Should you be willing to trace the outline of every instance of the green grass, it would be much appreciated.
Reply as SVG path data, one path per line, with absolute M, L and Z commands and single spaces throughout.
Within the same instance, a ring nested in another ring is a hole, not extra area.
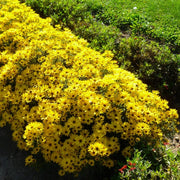
M 179 15 L 180 9 L 180 1 L 178 0 L 163 0 L 155 1 L 157 0 L 152 1 L 148 0 L 149 1 L 144 1 L 144 6 L 146 7 L 141 6 L 142 12 L 149 16 L 154 20 L 157 18 L 162 19 L 167 19 L 165 18 L 169 17 L 173 18 L 168 22 L 172 25 L 175 25 L 180 24 L 180 13 Z
M 140 14 L 146 16 L 150 20 L 153 22 L 157 20 L 162 20 L 168 18 L 166 17 L 170 17 L 173 19 L 170 19 L 170 25 L 174 25 L 180 24 L 180 1 L 178 0 L 133 0 L 99 0 L 88 0 L 83 2 L 100 4 L 107 9 L 110 8 L 120 12 L 126 10 L 133 12 L 135 11 Z M 135 7 L 138 9 L 133 9 Z
M 103 21 L 106 22 L 108 18 L 110 19 L 109 23 L 114 25 L 118 27 L 120 23 L 127 24 L 127 29 L 123 29 L 123 26 L 120 27 L 121 30 L 126 30 L 130 29 L 137 34 L 143 34 L 151 38 L 167 43 L 172 43 L 175 47 L 175 45 L 179 45 L 180 27 L 180 1 L 176 0 L 172 1 L 173 0 L 162 0 L 158 1 L 154 0 L 126 0 L 128 1 L 120 0 L 105 0 L 97 1 L 87 0 L 87 3 L 93 4 L 93 3 L 99 4 L 99 8 L 102 4 L 102 14 L 97 12 L 97 17 Z M 175 52 L 178 50 L 176 48 Z

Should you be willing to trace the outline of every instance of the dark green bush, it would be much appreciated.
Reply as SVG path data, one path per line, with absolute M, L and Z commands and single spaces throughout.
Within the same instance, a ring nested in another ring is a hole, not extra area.
M 26 0 L 26 4 L 32 7 L 36 12 L 36 13 L 40 14 L 41 17 L 51 17 L 53 21 L 52 24 L 60 24 L 62 28 L 67 27 L 73 30 L 75 25 L 79 22 L 89 17 L 89 15 L 87 7 L 85 3 L 83 3 L 83 0 Z
M 116 53 L 119 65 L 124 68 L 136 74 L 141 80 L 149 85 L 151 89 L 156 89 L 160 91 L 162 96 L 166 98 L 170 99 L 177 94 L 178 89 L 178 60 L 177 56 L 172 54 L 168 46 L 163 46 L 153 41 L 148 41 L 141 37 L 134 36 L 127 38 L 122 38 L 118 46 L 118 50 Z
M 101 22 L 91 21 L 93 22 L 82 22 L 79 24 L 77 26 L 75 30 L 75 34 L 86 39 L 87 39 L 90 44 L 90 47 L 96 50 L 103 52 L 106 50 L 110 50 L 114 53 L 116 53 L 115 49 L 116 47 L 116 40 L 120 38 L 121 34 L 117 28 L 113 26 L 107 26 L 105 25 Z

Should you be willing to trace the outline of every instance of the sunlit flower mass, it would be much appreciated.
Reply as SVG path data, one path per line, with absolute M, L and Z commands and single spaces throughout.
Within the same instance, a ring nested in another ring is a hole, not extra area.
M 142 140 L 152 144 L 157 144 L 164 138 L 163 133 L 169 134 L 176 131 L 178 115 L 176 109 L 170 109 L 167 101 L 160 98 L 157 91 L 149 92 L 146 85 L 136 78 L 134 74 L 119 68 L 113 59 L 113 55 L 110 51 L 106 51 L 102 54 L 88 47 L 88 43 L 83 39 L 78 39 L 70 30 L 66 29 L 62 31 L 60 26 L 52 27 L 50 18 L 44 19 L 40 18 L 32 9 L 24 4 L 20 4 L 17 0 L 1 0 L 0 5 L 0 128 L 8 124 L 13 132 L 12 136 L 19 149 L 29 151 L 30 155 L 26 159 L 26 165 L 35 162 L 35 158 L 40 153 L 47 162 L 53 162 L 59 165 L 59 175 L 80 172 L 82 168 L 88 165 L 92 166 L 97 162 L 109 168 L 113 167 L 115 160 L 113 154 L 121 154 L 126 157 L 131 157 L 132 148 L 136 142 Z M 126 142 L 126 146 L 121 144 L 122 140 Z

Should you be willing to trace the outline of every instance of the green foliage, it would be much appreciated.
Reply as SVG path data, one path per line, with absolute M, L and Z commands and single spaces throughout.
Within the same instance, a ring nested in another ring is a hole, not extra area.
M 89 13 L 90 11 L 92 15 L 96 15 L 97 14 L 105 12 L 104 11 L 105 5 L 103 1 L 95 0 L 91 1 L 93 0 L 85 0 L 84 2 L 87 6 Z
M 148 170 L 151 166 L 151 163 L 148 161 L 143 159 L 145 158 L 141 155 L 141 151 L 136 150 L 134 153 L 134 156 L 132 160 L 128 159 L 127 161 L 127 165 L 125 165 L 121 168 L 119 169 L 120 173 L 119 179 L 137 179 L 135 178 L 140 177 L 142 179 L 143 179 L 147 178 L 149 174 Z
M 124 164 L 119 162 L 119 167 L 122 167 L 118 170 L 120 174 L 112 176 L 112 180 L 116 180 L 120 179 L 127 180 L 135 179 L 141 180 L 150 179 L 155 180 L 159 179 L 163 180 L 170 179 L 178 179 L 180 175 L 179 169 L 180 167 L 180 150 L 176 153 L 172 152 L 169 145 L 168 147 L 165 143 L 165 145 L 160 145 L 159 148 L 155 149 L 150 148 L 150 146 L 148 146 L 144 149 L 143 150 L 135 149 L 134 154 L 134 155 L 131 159 L 127 159 L 127 161 L 125 165 Z
M 121 34 L 117 28 L 113 26 L 107 26 L 105 25 L 101 22 L 91 21 L 93 22 L 82 22 L 81 24 L 77 24 L 79 25 L 75 30 L 75 34 L 76 34 L 83 38 L 88 40 L 90 44 L 89 43 L 90 47 L 96 50 L 103 52 L 106 50 L 110 50 L 114 53 L 116 53 L 115 49 L 116 47 L 116 39 L 118 39 L 121 35 Z
M 178 60 L 176 56 L 171 53 L 170 49 L 166 46 L 162 46 L 157 43 L 153 41 L 148 41 L 141 37 L 134 36 L 122 39 L 118 45 L 117 51 L 115 55 L 117 59 L 120 66 L 134 73 L 144 82 L 150 85 L 151 89 L 158 89 L 164 97 L 168 98 L 168 94 L 171 98 L 177 93 L 178 75 Z
M 68 27 L 73 30 L 75 25 L 79 22 L 87 18 L 88 18 L 89 14 L 88 15 L 87 7 L 83 2 L 83 0 L 39 0 L 26 0 L 26 4 L 31 6 L 35 11 L 43 17 L 51 17 L 53 21 L 52 23 L 53 25 L 58 24 L 60 24 L 62 28 L 67 27 Z
M 113 0 L 115 1 L 104 0 L 103 2 L 104 6 L 102 6 L 101 11 L 96 11 L 95 15 L 96 19 L 101 21 L 107 25 L 112 25 L 118 27 L 122 31 L 127 31 L 136 35 L 145 35 L 148 39 L 153 39 L 164 44 L 168 43 L 172 51 L 179 54 L 179 47 L 180 43 L 179 38 L 180 33 L 179 26 L 180 22 L 178 14 L 180 8 L 180 4 L 176 1 L 175 2 L 162 0 L 160 1 L 144 1 L 146 0 L 139 1 L 135 1 L 129 0 L 125 2 L 121 0 Z M 93 9 L 94 5 L 88 9 Z

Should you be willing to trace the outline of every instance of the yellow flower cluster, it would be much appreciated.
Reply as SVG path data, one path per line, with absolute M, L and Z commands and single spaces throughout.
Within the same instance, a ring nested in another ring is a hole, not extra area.
M 36 162 L 36 158 L 35 160 L 32 155 L 30 155 L 26 157 L 25 162 L 25 166 L 29 166 L 28 165 Z
M 145 85 L 131 73 L 119 68 L 112 59 L 113 56 L 111 52 L 107 51 L 102 54 L 87 47 L 87 43 L 84 39 L 79 39 L 67 29 L 61 32 L 60 27 L 52 28 L 50 19 L 43 19 L 24 4 L 20 4 L 17 0 L 1 0 L 0 3 L 0 127 L 10 124 L 13 134 L 13 138 L 17 143 L 17 147 L 28 151 L 32 154 L 26 158 L 26 165 L 34 161 L 34 156 L 40 152 L 46 161 L 57 163 L 60 167 L 59 174 L 64 176 L 65 172 L 74 173 L 80 172 L 82 168 L 88 165 L 92 166 L 98 161 L 109 168 L 114 165 L 114 158 L 113 154 L 120 152 L 125 156 L 130 156 L 132 148 L 135 142 L 144 139 L 149 143 L 158 142 L 163 138 L 163 132 L 169 133 L 176 129 L 178 115 L 176 109 L 169 109 L 167 101 L 161 99 L 157 92 L 148 92 Z M 120 145 L 122 139 L 125 145 Z
M 27 146 L 31 147 L 35 147 L 33 145 L 34 142 L 38 141 L 39 138 L 40 140 L 40 136 L 43 132 L 43 124 L 40 122 L 33 122 L 29 123 L 26 127 L 26 128 L 24 132 L 23 138 L 27 140 L 26 141 Z
M 95 142 L 90 144 L 88 148 L 88 150 L 91 156 L 97 156 L 104 157 L 108 156 L 107 157 L 114 153 L 114 152 L 119 151 L 120 148 L 118 144 L 118 138 L 113 137 L 109 139 L 103 137 L 102 139 L 101 137 L 101 141 L 96 141 L 95 139 Z

